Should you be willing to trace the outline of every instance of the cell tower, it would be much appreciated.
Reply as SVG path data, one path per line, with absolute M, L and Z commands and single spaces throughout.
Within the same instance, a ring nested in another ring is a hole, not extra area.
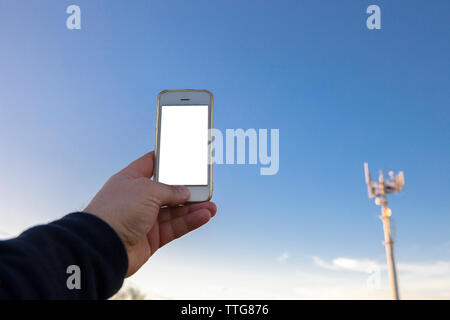
M 375 204 L 381 206 L 381 211 L 382 213 L 380 217 L 383 223 L 384 234 L 386 253 L 389 270 L 389 274 L 393 297 L 394 300 L 399 300 L 399 293 L 394 254 L 393 245 L 394 243 L 391 236 L 390 225 L 390 217 L 392 214 L 391 209 L 388 208 L 387 203 L 387 195 L 390 193 L 398 193 L 402 191 L 404 186 L 404 175 L 401 170 L 396 176 L 393 171 L 389 171 L 389 179 L 385 180 L 382 170 L 381 172 L 380 170 L 378 182 L 371 179 L 368 164 L 364 162 L 365 177 L 369 198 L 375 198 Z

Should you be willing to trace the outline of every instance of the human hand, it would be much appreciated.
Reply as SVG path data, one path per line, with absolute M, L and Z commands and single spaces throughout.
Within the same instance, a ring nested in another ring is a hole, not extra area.
M 182 186 L 171 186 L 155 182 L 149 179 L 153 174 L 154 152 L 150 152 L 138 159 L 110 178 L 87 206 L 84 211 L 99 217 L 108 223 L 117 233 L 125 245 L 128 256 L 128 268 L 127 277 L 135 273 L 159 248 L 208 222 L 215 215 L 217 208 L 213 202 L 206 202 L 181 206 L 189 197 L 189 190 Z

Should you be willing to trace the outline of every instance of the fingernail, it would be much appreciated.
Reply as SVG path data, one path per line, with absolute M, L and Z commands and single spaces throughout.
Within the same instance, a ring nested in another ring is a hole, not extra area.
M 215 203 L 211 203 L 213 204 L 213 209 L 211 213 L 213 218 L 216 214 L 217 212 L 217 205 Z

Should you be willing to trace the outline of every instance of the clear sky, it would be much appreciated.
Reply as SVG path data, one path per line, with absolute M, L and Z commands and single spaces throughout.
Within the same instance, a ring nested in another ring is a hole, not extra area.
M 109 176 L 153 147 L 157 93 L 166 88 L 206 88 L 215 94 L 215 127 L 220 128 L 275 128 L 280 130 L 280 170 L 276 176 L 260 176 L 258 165 L 216 165 L 214 169 L 214 199 L 220 211 L 207 226 L 159 251 L 130 281 L 156 296 L 175 298 L 241 298 L 390 298 L 387 284 L 381 223 L 377 218 L 380 209 L 366 195 L 362 163 L 367 160 L 374 174 L 379 169 L 405 171 L 406 185 L 404 193 L 390 197 L 394 220 L 396 257 L 399 263 L 401 295 L 406 298 L 450 298 L 450 21 L 450 2 L 446 0 L 424 1 L 341 0 L 305 1 L 209 1 L 0 0 L 0 231 L 14 235 L 34 224 L 54 220 L 71 211 L 81 210 Z M 82 14 L 81 30 L 66 29 L 66 8 L 72 4 L 80 5 Z M 371 4 L 380 5 L 382 30 L 366 29 L 366 8 Z M 367 287 L 367 265 L 381 266 L 381 288 Z

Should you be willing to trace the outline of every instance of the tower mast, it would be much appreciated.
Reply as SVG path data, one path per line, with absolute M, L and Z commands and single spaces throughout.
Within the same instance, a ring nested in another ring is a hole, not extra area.
M 389 275 L 392 292 L 392 296 L 394 300 L 399 300 L 399 292 L 397 275 L 394 254 L 394 243 L 391 234 L 390 225 L 391 209 L 388 208 L 387 203 L 387 194 L 395 192 L 395 193 L 402 192 L 404 185 L 404 175 L 401 170 L 396 177 L 393 172 L 389 172 L 389 180 L 385 179 L 382 171 L 380 171 L 378 182 L 371 180 L 368 164 L 364 162 L 365 175 L 369 198 L 375 198 L 375 204 L 381 206 L 381 214 L 380 219 L 382 220 L 384 233 L 384 243 L 386 250 L 386 254 L 388 265 Z

